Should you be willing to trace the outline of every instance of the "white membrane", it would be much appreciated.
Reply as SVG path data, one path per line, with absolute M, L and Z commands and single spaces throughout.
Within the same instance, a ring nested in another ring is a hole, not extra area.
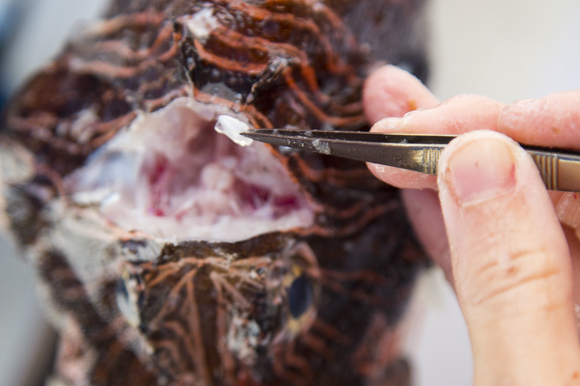
M 249 126 L 243 122 L 230 116 L 224 115 L 218 116 L 218 120 L 215 126 L 215 131 L 225 135 L 229 138 L 235 143 L 243 147 L 247 146 L 252 144 L 253 140 L 250 138 L 242 136 L 241 133 L 249 131 Z

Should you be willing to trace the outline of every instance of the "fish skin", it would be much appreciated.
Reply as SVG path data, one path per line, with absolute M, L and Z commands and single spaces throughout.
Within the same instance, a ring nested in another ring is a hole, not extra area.
M 362 114 L 361 93 L 363 79 L 377 62 L 405 63 L 420 76 L 427 76 L 421 27 L 423 1 L 345 1 L 249 1 L 121 0 L 113 2 L 102 20 L 89 25 L 69 42 L 61 55 L 32 78 L 11 101 L 3 115 L 0 136 L 1 208 L 4 214 L 0 222 L 26 260 L 35 268 L 48 316 L 59 331 L 61 340 L 52 380 L 77 385 L 408 385 L 411 371 L 396 350 L 397 327 L 408 302 L 415 276 L 428 262 L 414 239 L 396 190 L 374 179 L 363 163 L 308 153 L 285 153 L 283 149 L 269 148 L 314 210 L 314 222 L 309 226 L 263 234 L 235 242 L 204 240 L 173 240 L 119 227 L 100 214 L 98 208 L 75 204 L 65 181 L 89 162 L 90 156 L 139 117 L 162 110 L 179 98 L 191 98 L 202 104 L 224 106 L 256 127 L 369 130 Z M 306 277 L 313 299 L 305 312 L 295 319 L 289 309 L 290 286 L 300 275 Z M 192 30 L 187 23 L 192 20 L 208 24 Z M 212 16 L 194 17 L 207 8 Z

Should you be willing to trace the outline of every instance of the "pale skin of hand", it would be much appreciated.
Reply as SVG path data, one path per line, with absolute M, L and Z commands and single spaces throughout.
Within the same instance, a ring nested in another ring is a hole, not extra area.
M 442 267 L 455 290 L 468 327 L 473 352 L 475 385 L 580 385 L 580 346 L 574 304 L 580 304 L 580 194 L 547 192 L 531 157 L 515 142 L 580 150 L 580 90 L 554 94 L 541 99 L 504 104 L 481 96 L 462 95 L 441 103 L 413 76 L 393 66 L 386 66 L 376 71 L 367 79 L 363 97 L 367 119 L 374 124 L 371 131 L 382 132 L 460 134 L 441 154 L 438 177 L 377 165 L 368 164 L 370 169 L 381 180 L 401 188 L 407 211 L 420 240 L 435 262 Z

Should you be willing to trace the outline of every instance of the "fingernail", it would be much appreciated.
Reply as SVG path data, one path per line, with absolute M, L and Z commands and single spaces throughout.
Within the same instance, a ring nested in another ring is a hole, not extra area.
M 508 145 L 499 140 L 485 138 L 471 141 L 463 146 L 452 155 L 448 165 L 448 175 L 453 189 L 457 198 L 464 203 L 491 198 L 503 194 L 511 189 L 515 183 L 515 165 L 514 156 Z

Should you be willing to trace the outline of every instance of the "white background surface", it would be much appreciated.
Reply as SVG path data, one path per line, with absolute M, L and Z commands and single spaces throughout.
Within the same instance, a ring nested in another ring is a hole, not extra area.
M 506 102 L 528 97 L 539 97 L 549 92 L 580 88 L 580 4 L 572 0 L 558 0 L 550 2 L 537 0 L 435 0 L 430 5 L 432 73 L 431 88 L 441 100 L 462 93 L 478 93 Z M 471 385 L 472 367 L 466 329 L 453 294 L 437 271 L 423 282 L 418 291 L 418 301 L 411 311 L 414 317 L 408 347 L 414 359 L 415 386 L 460 385 Z M 19 374 L 29 371 L 26 366 L 44 325 L 34 299 L 31 273 L 25 265 L 16 259 L 7 244 L 0 240 L 0 385 L 18 385 Z M 101 7 L 101 0 L 36 0 L 14 45 L 12 53 L 0 66 L 3 82 L 13 88 L 40 63 L 44 62 L 57 52 L 63 41 L 78 20 L 96 15 Z M 7 1 L 0 0 L 0 8 Z

